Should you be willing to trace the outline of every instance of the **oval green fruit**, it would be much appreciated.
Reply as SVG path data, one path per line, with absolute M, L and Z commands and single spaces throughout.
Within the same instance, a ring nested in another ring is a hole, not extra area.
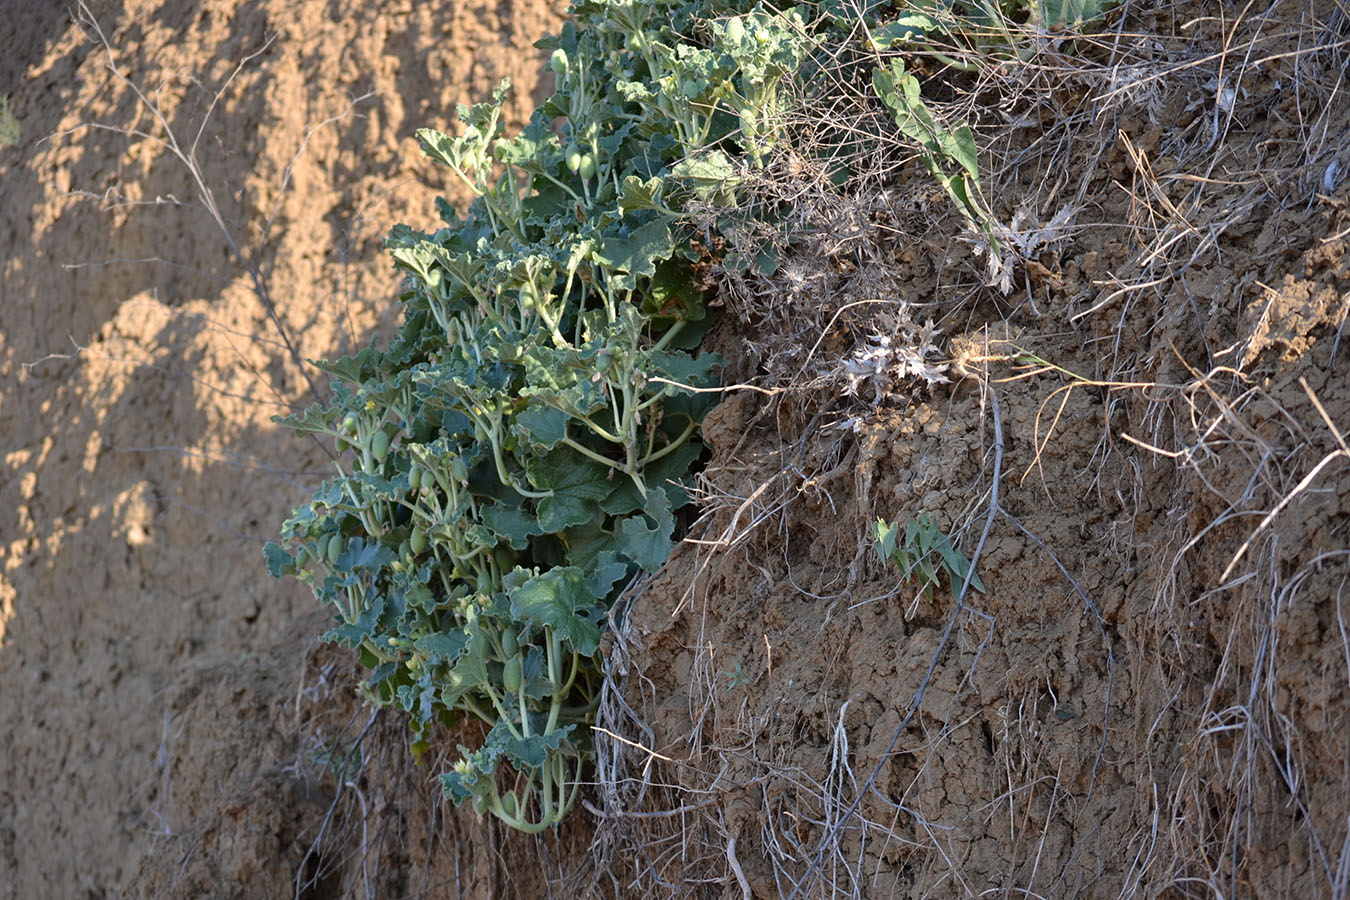
M 520 655 L 514 655 L 504 663 L 503 678 L 503 683 L 506 690 L 517 695 L 521 689 L 523 678 L 523 663 Z
M 353 413 L 349 412 L 344 418 L 342 422 L 342 430 L 350 435 L 356 435 L 358 428 L 358 421 L 357 416 Z
M 568 150 L 565 159 L 567 167 L 573 174 L 578 172 L 582 162 L 583 157 L 579 148 L 574 145 Z
M 426 550 L 428 543 L 428 538 L 424 530 L 419 526 L 413 529 L 409 539 L 409 546 L 413 554 L 419 554 Z
M 596 170 L 596 164 L 594 158 L 591 154 L 586 154 L 582 156 L 579 165 L 578 174 L 584 179 L 588 180 L 594 177 Z
M 409 476 L 410 490 L 414 493 L 418 492 L 421 487 L 423 475 L 423 470 L 419 465 L 415 464 L 409 469 Z
M 371 450 L 372 454 L 377 461 L 382 462 L 385 458 L 389 449 L 390 443 L 389 435 L 384 430 L 376 431 L 372 437 L 371 444 Z
M 466 465 L 461 458 L 455 457 L 450 464 L 452 478 L 458 483 L 466 482 L 468 474 Z M 483 437 L 479 440 L 486 440 L 486 431 Z
M 516 657 L 519 647 L 517 633 L 515 628 L 511 626 L 507 626 L 502 632 L 501 641 L 503 653 L 509 658 Z
M 345 548 L 344 542 L 339 534 L 333 534 L 329 540 L 326 551 L 326 555 L 328 560 L 331 565 L 336 565 L 339 557 Z
M 515 818 L 517 810 L 517 799 L 514 792 L 508 792 L 501 796 L 502 807 L 507 816 Z
M 569 63 L 566 51 L 560 48 L 553 51 L 549 60 L 549 67 L 556 75 L 561 75 L 567 72 Z

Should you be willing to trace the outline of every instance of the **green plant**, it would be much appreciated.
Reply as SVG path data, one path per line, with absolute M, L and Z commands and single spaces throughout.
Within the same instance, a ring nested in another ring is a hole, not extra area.
M 1104 0 L 904 0 L 897 15 L 870 30 L 869 45 L 875 51 L 918 51 L 951 69 L 972 70 L 1022 62 L 1037 52 L 1033 37 L 1046 35 L 1051 30 L 1079 31 L 1084 25 L 1101 20 L 1115 3 Z M 920 82 L 907 68 L 904 57 L 896 57 L 873 71 L 873 89 L 890 111 L 905 138 L 915 146 L 923 163 L 964 215 L 979 230 L 989 248 L 991 272 L 997 270 L 1000 251 L 992 213 L 984 206 L 979 193 L 978 155 L 973 133 L 965 122 L 948 129 L 924 102 Z
M 1119 0 L 902 0 L 895 15 L 871 30 L 873 48 L 884 50 L 899 47 L 914 47 L 946 66 L 964 70 L 972 70 L 1030 58 L 1037 51 L 1032 38 L 1053 33 L 1072 33 L 1103 19 Z
M 758 112 L 773 108 L 779 83 L 800 58 L 799 18 L 758 9 L 709 22 L 693 3 L 583 0 L 560 36 L 544 42 L 558 88 L 520 133 L 507 137 L 501 123 L 505 83 L 490 102 L 460 109 L 461 135 L 419 131 L 422 151 L 447 167 L 475 198 L 463 217 L 438 200 L 444 227 L 431 234 L 396 225 L 385 244 L 404 279 L 404 326 L 384 351 L 373 345 L 352 357 L 317 365 L 335 378 L 330 399 L 284 421 L 298 431 L 331 440 L 341 457 L 335 476 L 282 526 L 285 544 L 269 543 L 265 553 L 271 574 L 297 576 L 338 614 L 328 639 L 356 647 L 372 672 L 363 689 L 373 701 L 409 712 L 421 755 L 432 723 L 468 716 L 485 722 L 488 734 L 441 776 L 445 793 L 526 832 L 554 825 L 575 803 L 601 681 L 597 657 L 610 603 L 638 571 L 656 571 L 668 557 L 691 469 L 702 454 L 697 425 L 711 402 L 720 359 L 690 352 L 710 323 L 695 269 L 701 261 L 679 229 L 682 203 L 732 192 L 740 166 L 755 166 L 779 136 Z
M 19 143 L 22 131 L 19 121 L 13 112 L 10 103 L 9 95 L 0 95 L 0 146 L 13 146 Z
M 890 561 L 898 567 L 906 581 L 916 580 L 927 598 L 931 601 L 934 595 L 934 588 L 940 584 L 940 576 L 944 571 L 953 592 L 959 591 L 968 578 L 972 588 L 983 593 L 985 588 L 978 575 L 971 572 L 971 564 L 961 552 L 953 547 L 948 537 L 926 513 L 918 513 L 904 525 L 903 543 L 900 543 L 900 522 L 890 523 L 878 517 L 873 529 L 874 546 L 881 558 Z
M 725 671 L 724 675 L 727 679 L 727 686 L 729 691 L 741 690 L 742 691 L 748 691 L 749 683 L 749 678 L 743 670 L 741 662 L 737 661 L 733 667 Z
M 979 199 L 978 153 L 973 133 L 964 122 L 949 131 L 934 115 L 922 99 L 919 81 L 906 68 L 903 58 L 895 58 L 888 69 L 878 68 L 873 71 L 873 87 L 878 96 L 888 108 L 904 136 L 915 145 L 921 160 L 966 217 L 979 228 L 996 252 L 991 226 L 992 218 Z

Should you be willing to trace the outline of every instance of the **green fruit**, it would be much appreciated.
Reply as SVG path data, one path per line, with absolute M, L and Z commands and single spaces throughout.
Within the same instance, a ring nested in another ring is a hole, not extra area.
M 567 167 L 572 173 L 577 173 L 581 167 L 583 156 L 579 148 L 574 145 L 568 150 L 565 160 Z
M 408 542 L 411 550 L 413 554 L 420 554 L 427 548 L 428 542 L 428 538 L 424 530 L 419 526 L 414 528 Z
M 586 154 L 582 156 L 579 165 L 578 174 L 584 179 L 588 180 L 594 177 L 596 169 L 594 157 L 590 154 Z
M 419 466 L 415 464 L 410 469 L 409 474 L 410 490 L 415 493 L 420 490 L 422 484 L 423 474 L 423 469 Z
M 344 418 L 342 422 L 342 430 L 350 435 L 356 435 L 358 428 L 358 420 L 355 413 L 348 413 Z
M 733 43 L 740 43 L 744 35 L 744 25 L 740 17 L 733 17 L 727 21 L 725 33 L 729 41 Z
M 339 534 L 333 534 L 327 543 L 326 555 L 330 565 L 336 565 L 339 557 L 344 549 L 344 542 Z
M 502 632 L 501 641 L 503 652 L 508 658 L 516 657 L 519 649 L 517 633 L 515 628 L 511 626 L 507 626 Z
M 517 695 L 521 689 L 523 678 L 523 663 L 519 655 L 514 655 L 504 663 L 503 678 L 503 683 L 506 690 Z
M 507 792 L 501 798 L 501 804 L 504 812 L 510 817 L 515 817 L 517 809 L 517 800 L 514 792 Z
M 410 539 L 404 539 L 399 546 L 398 555 L 401 560 L 409 558 L 412 554 Z
M 498 568 L 499 572 L 504 573 L 511 571 L 515 566 L 515 554 L 509 549 L 502 547 L 494 551 L 494 558 Z
M 481 815 L 487 812 L 487 800 L 483 797 L 476 797 L 473 803 L 473 807 L 476 813 Z
M 372 454 L 377 461 L 382 462 L 385 458 L 389 449 L 390 443 L 389 435 L 385 431 L 381 430 L 375 433 L 372 437 L 371 444 L 371 450 Z
M 549 61 L 549 67 L 555 74 L 560 75 L 565 74 L 568 69 L 568 58 L 565 50 L 559 48 L 552 52 Z
M 295 562 L 294 564 L 297 569 L 302 568 L 307 564 L 310 558 L 307 548 L 303 545 L 298 548 L 295 558 Z
M 468 475 L 467 468 L 463 461 L 459 457 L 455 457 L 450 464 L 452 478 L 458 483 L 462 483 L 466 481 Z M 486 440 L 486 432 L 483 437 L 479 440 Z

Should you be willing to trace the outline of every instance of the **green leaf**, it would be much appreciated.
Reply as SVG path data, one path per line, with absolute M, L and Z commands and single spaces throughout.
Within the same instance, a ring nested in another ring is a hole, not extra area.
M 951 574 L 952 587 L 953 591 L 959 591 L 971 569 L 971 564 L 968 559 L 952 546 L 949 539 L 943 536 L 938 545 L 938 549 Z M 970 579 L 971 586 L 981 593 L 985 593 L 985 588 L 978 575 L 972 575 Z
M 543 533 L 537 518 L 528 514 L 518 503 L 514 504 L 503 502 L 485 505 L 481 511 L 483 522 L 496 535 L 507 542 L 512 549 L 521 550 L 526 548 L 529 537 Z
M 543 766 L 549 754 L 557 751 L 564 745 L 575 726 L 567 725 L 556 729 L 546 734 L 536 734 L 526 738 L 518 738 L 508 734 L 505 740 L 505 755 L 512 765 L 521 770 L 535 769 Z
M 645 181 L 636 175 L 629 175 L 624 179 L 618 200 L 618 207 L 621 215 L 643 210 L 668 211 L 660 199 L 664 185 L 660 178 L 653 177 Z
M 1085 24 L 1094 22 L 1105 17 L 1107 11 L 1118 5 L 1118 0 L 1031 0 L 1032 22 L 1046 29 L 1056 29 L 1065 28 L 1071 31 L 1080 31 Z
M 366 681 L 366 685 L 373 688 L 387 679 L 397 671 L 398 667 L 398 663 L 394 662 L 383 662 L 375 667 L 370 678 Z
M 711 353 L 704 353 L 697 356 L 681 351 L 653 351 L 649 358 L 662 377 L 691 387 L 708 387 L 715 383 L 712 373 L 725 365 L 725 361 L 718 355 Z
M 672 168 L 670 177 L 687 183 L 697 198 L 704 201 L 720 196 L 725 199 L 730 199 L 730 192 L 740 181 L 736 168 L 729 157 L 723 151 L 715 150 L 695 157 L 683 159 Z
M 879 517 L 874 526 L 874 541 L 877 551 L 883 560 L 888 560 L 894 555 L 899 528 L 899 523 L 887 523 L 884 519 Z
M 340 643 L 353 648 L 359 646 L 361 642 L 374 634 L 375 626 L 385 609 L 385 599 L 377 595 L 362 611 L 355 622 L 341 624 L 324 635 L 322 639 L 330 643 Z
M 562 447 L 529 461 L 526 468 L 531 483 L 536 490 L 551 491 L 550 496 L 539 501 L 536 510 L 541 531 L 545 533 L 556 533 L 570 526 L 580 524 L 590 520 L 597 505 L 614 490 L 615 485 L 610 476 L 612 470 L 584 457 L 567 447 Z
M 939 145 L 944 154 L 958 163 L 967 173 L 973 184 L 978 185 L 978 152 L 972 130 L 963 124 L 951 132 L 942 132 L 939 136 Z
M 263 549 L 264 556 L 269 573 L 274 578 L 278 578 L 294 569 L 295 558 L 276 542 L 268 540 Z
M 442 683 L 440 701 L 446 708 L 454 708 L 463 695 L 479 692 L 488 680 L 486 657 L 489 647 L 488 642 L 478 622 L 474 619 L 467 622 L 460 634 L 464 636 L 465 645 Z
M 672 545 L 671 537 L 674 524 L 669 502 L 664 491 L 654 490 L 649 493 L 649 501 L 644 513 L 626 517 L 619 523 L 618 536 L 618 551 L 648 572 L 656 572 L 668 560 Z M 649 524 L 648 515 L 655 523 Z
M 335 376 L 352 385 L 363 386 L 365 382 L 377 376 L 382 355 L 378 349 L 372 344 L 353 356 L 344 357 L 336 361 L 310 360 L 311 364 L 322 371 Z
M 335 412 L 316 403 L 311 405 L 301 413 L 284 416 L 273 416 L 271 421 L 289 427 L 298 434 L 306 434 L 329 435 L 335 430 L 332 421 L 335 417 Z
M 431 658 L 452 662 L 457 660 L 469 643 L 469 636 L 463 629 L 457 629 L 450 632 L 435 632 L 417 639 L 414 643 L 415 649 Z
M 532 404 L 514 417 L 514 422 L 522 437 L 537 451 L 552 450 L 567 437 L 568 413 L 556 407 L 539 404 Z
M 599 600 L 591 590 L 586 574 L 581 569 L 571 566 L 560 566 L 532 576 L 521 584 L 508 588 L 512 616 L 534 627 L 548 627 L 573 646 L 581 656 L 589 657 L 597 651 L 600 637 L 599 620 Z
M 872 41 L 879 50 L 893 49 L 897 44 L 916 42 L 927 43 L 931 33 L 945 33 L 946 29 L 942 27 L 936 18 L 919 12 L 908 11 L 872 30 Z
M 668 222 L 665 218 L 658 218 L 633 230 L 605 235 L 592 254 L 595 262 L 614 271 L 616 275 L 613 280 L 616 287 L 622 290 L 636 290 L 638 277 L 654 275 L 656 262 L 670 258 L 674 250 L 674 246 Z

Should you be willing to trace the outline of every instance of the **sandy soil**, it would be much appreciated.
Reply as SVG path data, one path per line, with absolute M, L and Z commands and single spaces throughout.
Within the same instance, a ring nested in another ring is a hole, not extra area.
M 325 456 L 269 420 L 311 393 L 294 359 L 333 355 L 393 326 L 392 275 L 377 244 L 393 222 L 427 223 L 444 185 L 410 141 L 415 127 L 449 124 L 454 106 L 512 76 L 517 120 L 540 99 L 534 40 L 558 26 L 560 5 L 133 1 L 93 7 L 119 68 L 63 8 L 5 3 L 0 78 L 25 129 L 21 146 L 0 149 L 3 273 L 0 315 L 0 853 L 0 897 L 209 896 L 786 896 L 800 880 L 803 896 L 1310 897 L 1350 891 L 1350 641 L 1344 595 L 1350 568 L 1350 365 L 1341 338 L 1349 301 L 1350 104 L 1335 77 L 1347 61 L 1342 32 L 1305 4 L 1276 2 L 1262 18 L 1210 18 L 1207 3 L 1178 4 L 1128 20 L 1114 40 L 1077 48 L 1057 90 L 1005 108 L 969 109 L 995 163 L 984 184 L 1005 223 L 1021 208 L 1039 225 L 1070 204 L 1073 224 L 1019 262 L 1013 293 L 991 292 L 945 201 L 920 174 L 848 210 L 773 283 L 723 288 L 723 321 L 711 339 L 737 380 L 793 390 L 732 396 L 710 416 L 702 516 L 666 571 L 625 602 L 604 725 L 638 745 L 599 739 L 606 778 L 563 834 L 528 841 L 444 808 L 391 717 L 375 720 L 351 695 L 352 661 L 314 642 L 325 616 L 299 587 L 266 579 L 259 548 L 322 472 Z M 899 296 L 942 327 L 953 384 L 844 397 L 836 363 L 891 320 Z M 975 562 L 988 592 L 926 597 L 871 554 L 869 523 L 931 514 Z M 195 156 L 234 243 L 263 274 L 292 355 L 187 171 L 157 140 L 192 142 L 209 110 Z M 141 86 L 162 122 L 116 73 Z
M 392 322 L 392 271 L 379 254 L 379 240 L 393 223 L 433 220 L 432 198 L 446 188 L 411 140 L 415 127 L 452 125 L 456 103 L 485 98 L 500 78 L 513 78 L 517 120 L 535 107 L 539 54 L 530 45 L 560 22 L 557 3 L 139 2 L 97 4 L 91 11 L 120 68 L 164 114 L 161 123 L 108 68 L 108 57 L 60 4 L 5 2 L 0 43 L 0 92 L 10 93 L 24 133 L 19 147 L 0 148 L 1 242 L 5 248 L 0 318 L 0 665 L 0 897 L 128 896 L 145 852 L 163 843 L 174 865 L 150 894 L 179 878 L 183 895 L 200 895 L 190 879 L 217 876 L 245 896 L 276 896 L 296 868 L 323 808 L 292 801 L 281 768 L 297 764 L 294 705 L 304 652 L 324 620 L 301 590 L 260 577 L 260 547 L 322 468 L 324 456 L 269 421 L 308 392 L 222 231 L 206 212 L 187 170 L 162 147 L 165 124 L 186 149 L 201 134 L 196 157 L 236 243 L 265 272 L 277 313 L 301 358 L 330 357 Z M 228 839 L 193 825 L 222 814 Z

